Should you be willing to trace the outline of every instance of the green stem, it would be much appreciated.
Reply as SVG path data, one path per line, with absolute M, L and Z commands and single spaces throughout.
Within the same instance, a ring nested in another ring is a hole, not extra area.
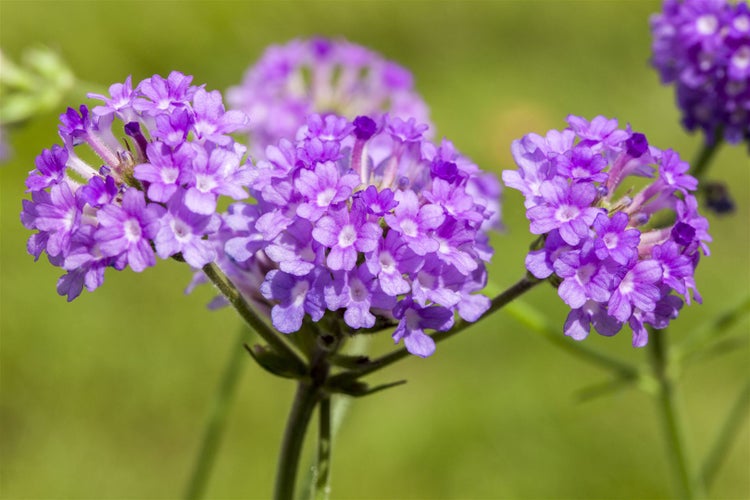
M 220 291 L 222 294 L 232 305 L 251 328 L 256 332 L 278 353 L 282 355 L 297 366 L 302 372 L 306 369 L 303 360 L 293 351 L 291 347 L 282 340 L 273 329 L 266 324 L 250 306 L 240 292 L 215 263 L 209 263 L 202 268 L 203 272 Z
M 331 402 L 330 397 L 325 397 L 320 400 L 318 456 L 316 469 L 315 492 L 315 496 L 316 500 L 328 500 L 330 491 L 330 473 L 332 440 L 331 433 Z
M 274 500 L 293 500 L 297 471 L 306 431 L 315 407 L 320 399 L 321 395 L 320 386 L 309 381 L 301 380 L 298 385 L 293 404 L 287 422 L 278 463 L 274 496 Z
M 251 336 L 249 330 L 243 325 L 236 339 L 232 344 L 229 356 L 217 391 L 214 397 L 209 417 L 204 428 L 200 449 L 185 493 L 185 498 L 192 500 L 203 498 L 215 461 L 218 449 L 221 443 L 227 419 L 228 412 L 234 399 L 246 357 L 243 344 L 249 340 Z
M 737 435 L 742 426 L 746 421 L 746 415 L 750 407 L 750 381 L 748 381 L 730 411 L 728 416 L 724 422 L 717 438 L 706 458 L 701 470 L 704 483 L 707 487 L 711 486 L 721 465 L 726 458 L 730 447 L 736 440 Z
M 541 281 L 527 274 L 519 281 L 497 296 L 492 300 L 490 308 L 481 316 L 478 321 L 487 317 L 498 310 L 525 293 L 541 282 Z M 340 374 L 331 378 L 332 381 L 342 378 L 349 379 L 355 379 L 379 370 L 396 362 L 408 356 L 409 352 L 404 348 L 400 348 L 379 358 L 374 359 L 360 368 L 346 372 Z M 437 343 L 453 336 L 467 328 L 474 323 L 460 319 L 451 329 L 445 331 L 437 332 L 431 335 L 432 339 Z
M 679 497 L 690 499 L 701 498 L 703 494 L 701 485 L 691 474 L 691 466 L 684 435 L 684 426 L 673 382 L 670 377 L 668 364 L 669 358 L 667 347 L 667 330 L 656 331 L 650 330 L 649 345 L 652 357 L 652 364 L 654 375 L 658 383 L 658 407 L 660 411 L 663 423 L 664 434 L 675 479 L 680 488 Z
M 692 165 L 692 168 L 689 173 L 700 181 L 706 173 L 711 161 L 721 145 L 722 141 L 717 132 L 716 140 L 711 144 L 704 143 Z

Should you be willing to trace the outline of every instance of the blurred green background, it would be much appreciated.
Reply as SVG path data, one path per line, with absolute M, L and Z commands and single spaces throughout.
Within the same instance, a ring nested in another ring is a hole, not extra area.
M 613 116 L 645 133 L 654 146 L 674 148 L 691 160 L 702 140 L 681 130 L 671 88 L 661 87 L 649 65 L 648 15 L 660 7 L 656 1 L 360 2 L 53 2 L 1 0 L 0 5 L 0 46 L 16 61 L 26 46 L 42 43 L 57 49 L 81 80 L 105 86 L 133 75 L 134 81 L 178 68 L 215 90 L 234 85 L 266 45 L 312 34 L 339 35 L 373 48 L 411 68 L 439 130 L 483 168 L 496 172 L 513 167 L 509 143 L 527 132 L 563 128 L 566 114 Z M 181 292 L 191 277 L 183 265 L 165 261 L 141 274 L 108 270 L 105 286 L 69 304 L 54 292 L 59 271 L 43 261 L 35 264 L 24 248 L 28 234 L 19 221 L 24 179 L 40 149 L 58 141 L 56 115 L 90 89 L 83 86 L 74 100 L 11 135 L 15 157 L 1 168 L 1 310 L 0 491 L 3 498 L 177 498 L 182 492 L 192 465 L 209 405 L 239 322 L 231 310 L 211 312 L 204 307 L 213 294 L 207 287 L 187 296 Z M 334 445 L 333 498 L 649 498 L 670 496 L 673 491 L 654 400 L 633 388 L 582 404 L 576 397 L 580 388 L 607 380 L 609 374 L 570 356 L 501 313 L 440 346 L 432 359 L 408 359 L 375 378 L 382 381 L 408 378 L 408 385 L 355 401 Z M 269 498 L 282 430 L 294 385 L 263 372 L 248 359 L 208 496 L 212 498 Z M 721 149 L 709 177 L 727 181 L 737 201 L 736 215 L 711 219 L 712 256 L 702 261 L 696 277 L 706 303 L 686 308 L 670 333 L 675 340 L 745 297 L 750 285 L 750 164 L 745 147 Z M 699 458 L 704 455 L 733 399 L 748 376 L 748 343 L 742 349 L 688 366 L 682 378 L 690 444 Z M 493 237 L 496 254 L 490 269 L 491 280 L 504 287 L 521 277 L 529 237 L 520 194 L 507 191 L 504 204 L 507 233 Z M 750 438 L 745 424 L 710 494 L 716 498 L 750 498 Z M 611 339 L 591 336 L 586 343 L 635 362 L 648 362 L 647 351 L 632 349 L 629 330 Z M 567 310 L 551 288 L 542 285 L 525 298 L 561 327 Z M 372 341 L 378 352 L 391 347 L 386 334 Z M 747 319 L 731 332 L 747 336 Z

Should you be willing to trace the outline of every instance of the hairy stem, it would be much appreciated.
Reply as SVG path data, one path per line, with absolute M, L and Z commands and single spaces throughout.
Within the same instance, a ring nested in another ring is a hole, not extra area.
M 667 329 L 656 332 L 652 330 L 649 340 L 653 371 L 659 387 L 658 394 L 658 408 L 662 418 L 664 435 L 675 481 L 678 485 L 680 498 L 694 499 L 703 497 L 702 487 L 699 480 L 693 477 L 692 470 L 684 435 L 684 425 L 673 382 L 668 372 L 669 357 L 667 347 Z
M 245 352 L 242 345 L 251 338 L 249 329 L 243 325 L 231 347 L 229 355 L 218 389 L 215 394 L 209 416 L 204 428 L 201 444 L 185 494 L 185 499 L 194 500 L 203 498 L 215 461 L 217 453 L 223 436 L 229 410 L 234 399 L 244 364 Z
M 330 476 L 331 454 L 332 443 L 331 428 L 331 402 L 330 395 L 321 399 L 319 409 L 319 430 L 318 453 L 316 469 L 315 490 L 315 500 L 328 500 L 330 489 Z
M 309 381 L 301 380 L 298 384 L 292 408 L 288 417 L 277 468 L 274 498 L 276 500 L 292 500 L 294 492 L 299 461 L 306 431 L 315 407 L 320 399 L 321 395 L 320 386 Z
M 289 345 L 283 341 L 273 329 L 266 324 L 250 306 L 239 291 L 230 280 L 215 263 L 209 263 L 202 268 L 203 272 L 222 294 L 232 305 L 251 328 L 255 331 L 278 353 L 284 356 L 289 362 L 293 363 L 303 371 L 305 370 L 305 364 Z

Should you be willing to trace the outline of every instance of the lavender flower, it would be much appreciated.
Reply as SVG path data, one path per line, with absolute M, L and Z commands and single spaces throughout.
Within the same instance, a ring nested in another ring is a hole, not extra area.
M 262 156 L 267 145 L 276 145 L 281 138 L 293 139 L 299 127 L 306 124 L 308 115 L 315 113 L 325 114 L 334 113 L 352 119 L 358 115 L 381 115 L 387 112 L 394 116 L 406 119 L 413 116 L 419 124 L 428 124 L 428 110 L 420 96 L 414 91 L 412 77 L 408 70 L 364 47 L 342 40 L 315 38 L 307 40 L 294 40 L 284 45 L 275 45 L 268 48 L 258 62 L 247 70 L 242 84 L 228 90 L 228 101 L 233 108 L 244 111 L 251 119 L 248 129 L 252 155 Z
M 84 104 L 77 110 L 70 108 L 61 115 L 59 131 L 63 146 L 55 145 L 40 154 L 26 182 L 32 200 L 24 200 L 21 220 L 27 228 L 39 231 L 30 237 L 28 249 L 36 258 L 46 251 L 52 263 L 68 271 L 58 282 L 58 292 L 72 299 L 78 296 L 84 287 L 91 291 L 102 284 L 104 268 L 111 267 L 121 270 L 128 266 L 137 273 L 155 264 L 155 254 L 164 259 L 179 254 L 191 265 L 198 268 L 216 259 L 215 248 L 205 239 L 219 229 L 221 220 L 215 212 L 219 195 L 241 200 L 247 197 L 245 187 L 251 179 L 250 169 L 243 159 L 245 148 L 234 142 L 228 134 L 245 125 L 247 118 L 239 111 L 224 112 L 220 94 L 191 85 L 192 77 L 174 71 L 166 78 L 155 75 L 133 87 L 130 76 L 124 83 L 111 85 L 110 96 L 94 94 L 88 96 L 105 102 L 91 110 Z M 80 148 L 89 148 L 98 158 L 93 165 L 83 160 Z
M 750 22 L 750 10 L 745 0 L 734 3 L 726 0 L 665 0 L 662 13 L 652 16 L 651 23 L 653 42 L 652 63 L 659 72 L 663 83 L 674 83 L 678 104 L 683 113 L 682 122 L 688 130 L 702 129 L 706 136 L 707 142 L 712 143 L 722 137 L 732 144 L 750 139 Z
M 498 218 L 487 198 L 469 194 L 488 177 L 446 141 L 436 146 L 424 137 L 425 128 L 392 116 L 360 116 L 351 121 L 332 115 L 312 115 L 294 143 L 284 140 L 268 148 L 248 186 L 256 204 L 236 203 L 223 218 L 222 228 L 210 238 L 219 253 L 230 257 L 218 263 L 242 290 L 250 290 L 259 276 L 266 276 L 260 288 L 275 327 L 286 334 L 299 330 L 308 322 L 338 323 L 351 333 L 391 322 L 398 323 L 393 340 L 403 340 L 410 353 L 429 357 L 435 347 L 426 330 L 451 328 L 456 312 L 467 321 L 475 321 L 490 307 L 490 300 L 476 293 L 486 285 L 485 263 L 492 254 L 485 233 Z
M 696 179 L 687 174 L 689 167 L 673 150 L 662 151 L 649 145 L 645 135 L 617 128 L 617 121 L 598 116 L 590 122 L 580 117 L 569 116 L 570 129 L 548 132 L 546 137 L 530 134 L 512 144 L 512 152 L 520 170 L 503 172 L 503 181 L 524 194 L 531 233 L 541 235 L 541 244 L 529 253 L 526 260 L 527 269 L 539 279 L 554 278 L 560 298 L 572 308 L 563 328 L 566 334 L 579 341 L 587 336 L 592 325 L 601 335 L 614 336 L 626 322 L 632 327 L 634 346 L 644 346 L 647 341 L 646 324 L 662 329 L 676 317 L 683 301 L 700 300 L 695 290 L 694 271 L 702 252 L 708 256 L 706 242 L 710 241 L 706 219 L 698 214 L 696 200 L 692 193 L 697 187 Z

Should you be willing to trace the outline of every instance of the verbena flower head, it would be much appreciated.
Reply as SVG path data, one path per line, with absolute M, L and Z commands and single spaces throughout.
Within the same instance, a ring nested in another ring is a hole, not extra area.
M 21 218 L 26 228 L 38 231 L 29 239 L 28 250 L 37 258 L 45 252 L 53 264 L 68 271 L 58 282 L 58 292 L 72 300 L 80 294 L 84 286 L 90 291 L 101 285 L 105 267 L 121 270 L 128 266 L 138 272 L 155 264 L 155 255 L 166 259 L 179 253 L 191 266 L 198 268 L 216 259 L 215 249 L 205 238 L 218 230 L 221 221 L 216 212 L 217 197 L 223 195 L 236 199 L 247 198 L 244 187 L 250 180 L 250 169 L 243 159 L 245 148 L 234 142 L 228 134 L 245 125 L 248 117 L 238 111 L 225 112 L 220 93 L 191 85 L 192 77 L 173 71 L 167 78 L 155 75 L 133 87 L 130 76 L 125 82 L 111 85 L 109 96 L 89 94 L 104 103 L 91 109 L 83 104 L 78 110 L 70 108 L 60 116 L 59 134 L 63 143 L 42 151 L 26 182 L 32 200 L 24 200 Z
M 424 357 L 432 354 L 436 345 L 424 331 L 450 329 L 456 312 L 467 321 L 475 321 L 490 305 L 488 298 L 477 294 L 486 284 L 485 264 L 492 255 L 486 232 L 499 218 L 487 201 L 486 188 L 499 183 L 457 152 L 448 140 L 436 145 L 425 138 L 427 126 L 389 116 L 372 118 L 362 115 L 351 121 L 334 115 L 311 115 L 296 141 L 281 140 L 277 146 L 269 146 L 249 185 L 256 204 L 234 203 L 224 217 L 222 229 L 210 238 L 225 257 L 219 264 L 248 297 L 270 309 L 273 325 L 284 334 L 299 331 L 307 320 L 339 323 L 350 333 L 396 322 L 395 341 L 403 340 L 409 352 Z
M 599 116 L 590 121 L 569 115 L 567 130 L 550 130 L 545 137 L 530 133 L 512 144 L 512 153 L 520 169 L 502 172 L 505 185 L 523 192 L 531 232 L 542 237 L 526 258 L 527 269 L 539 279 L 552 278 L 558 285 L 558 294 L 572 309 L 565 323 L 564 332 L 578 341 L 586 338 L 592 325 L 602 335 L 615 335 L 627 322 L 633 330 L 633 345 L 640 347 L 647 343 L 646 325 L 661 329 L 676 317 L 684 301 L 701 301 L 695 286 L 694 273 L 701 251 L 708 256 L 708 223 L 697 211 L 697 201 L 692 193 L 697 187 L 697 180 L 687 173 L 689 167 L 673 150 L 661 150 L 649 145 L 644 134 L 618 128 L 617 121 Z
M 293 139 L 299 127 L 305 124 L 308 115 L 314 113 L 324 114 L 333 113 L 352 119 L 359 115 L 380 115 L 387 112 L 402 119 L 414 118 L 419 123 L 429 124 L 427 107 L 419 95 L 414 91 L 412 75 L 403 67 L 362 46 L 343 40 L 312 38 L 269 47 L 258 62 L 248 69 L 241 85 L 230 89 L 227 94 L 230 105 L 247 113 L 251 120 L 248 127 L 251 152 L 259 157 L 268 145 L 275 145 L 282 138 Z
M 652 63 L 660 73 L 662 82 L 675 84 L 677 100 L 683 114 L 682 121 L 688 130 L 702 129 L 710 143 L 722 137 L 732 144 L 750 139 L 750 9 L 745 1 L 733 3 L 726 0 L 665 0 L 662 13 L 654 15 L 651 20 L 653 39 L 653 52 Z

